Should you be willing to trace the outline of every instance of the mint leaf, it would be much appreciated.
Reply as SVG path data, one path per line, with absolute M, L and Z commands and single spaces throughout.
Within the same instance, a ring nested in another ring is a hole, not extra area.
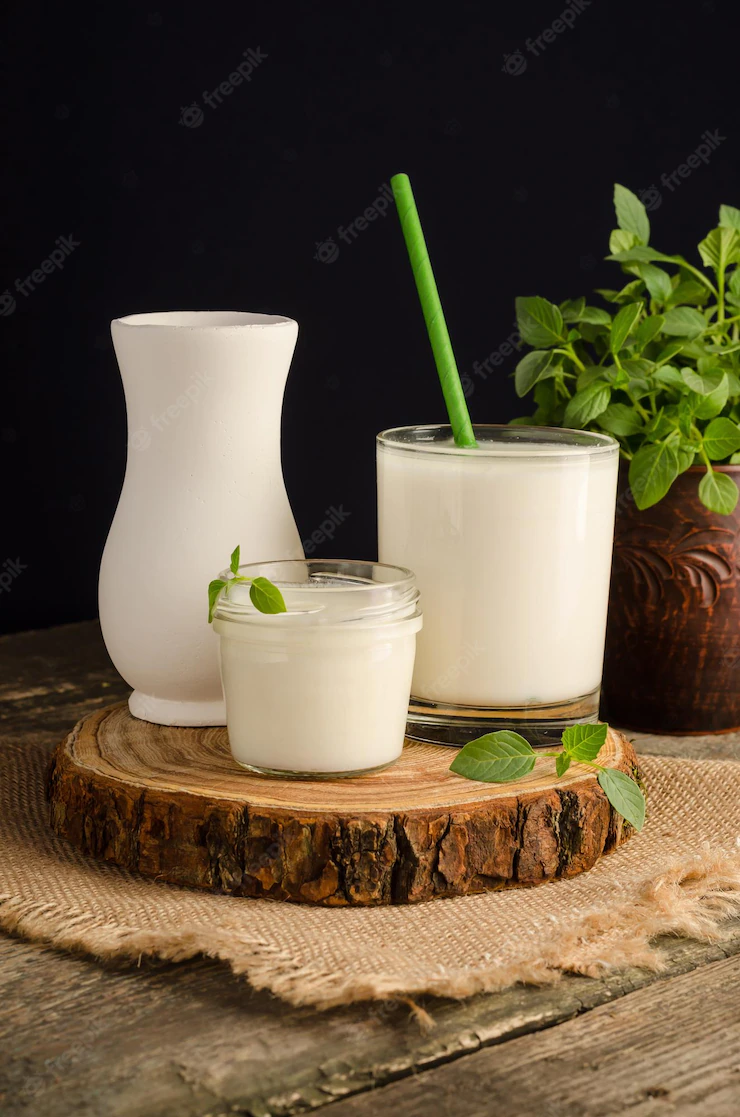
M 571 765 L 571 758 L 565 751 L 557 755 L 555 767 L 556 767 L 556 773 L 558 777 L 562 777 Z
M 635 454 L 629 466 L 629 481 L 638 509 L 645 510 L 658 502 L 665 496 L 679 472 L 679 463 L 675 446 L 671 443 L 663 441 L 652 445 L 642 446 Z
M 732 477 L 727 474 L 711 470 L 706 473 L 699 484 L 699 497 L 703 504 L 712 511 L 728 516 L 734 509 L 738 500 L 738 488 Z
M 740 267 L 736 267 L 730 274 L 728 285 L 730 292 L 734 295 L 740 297 Z
M 602 366 L 593 365 L 585 367 L 579 374 L 576 383 L 577 390 L 580 391 L 588 386 L 596 380 L 607 381 L 611 379 L 614 371 L 614 367 L 606 368 Z
M 737 263 L 740 258 L 740 234 L 735 228 L 719 227 L 711 231 L 708 235 L 698 246 L 699 253 L 705 266 L 711 267 L 717 272 L 723 272 L 730 263 Z
M 598 724 L 575 725 L 568 728 L 563 732 L 562 739 L 563 748 L 573 760 L 590 763 L 595 760 L 606 740 L 608 729 L 608 724 L 602 723 Z
M 630 405 L 623 403 L 612 403 L 598 418 L 599 426 L 607 432 L 620 437 L 627 437 L 639 433 L 643 428 L 643 421 L 639 414 Z
M 644 245 L 636 245 L 635 247 L 628 250 L 612 254 L 607 259 L 627 264 L 656 261 L 660 261 L 674 263 L 684 263 L 683 258 L 679 256 L 670 256 Z
M 209 583 L 208 590 L 208 600 L 209 604 L 208 621 L 209 625 L 212 622 L 214 609 L 221 592 L 228 583 L 222 580 L 214 580 Z
M 658 383 L 683 390 L 685 386 L 681 375 L 677 369 L 670 365 L 664 365 L 655 372 L 654 378 Z
M 689 303 L 697 305 L 702 305 L 707 302 L 709 295 L 708 289 L 704 284 L 692 279 L 682 281 L 673 289 L 672 293 L 667 302 L 667 306 L 675 306 L 685 303 Z
M 563 317 L 559 308 L 542 297 L 517 297 L 515 302 L 518 327 L 523 340 L 536 347 L 551 347 L 565 341 Z
M 719 385 L 709 393 L 701 396 L 693 397 L 694 413 L 697 418 L 704 419 L 710 419 L 717 415 L 723 410 L 729 395 L 729 382 L 726 373 L 722 372 Z
M 639 325 L 634 334 L 634 341 L 638 352 L 642 352 L 646 347 L 662 329 L 664 321 L 663 315 L 655 315 L 645 318 Z
M 517 733 L 507 730 L 487 734 L 467 744 L 460 750 L 450 766 L 450 771 L 466 778 L 483 782 L 509 782 L 529 773 L 535 766 L 536 755 L 531 745 Z
M 613 354 L 618 354 L 622 348 L 627 338 L 636 325 L 644 306 L 642 301 L 627 304 L 620 309 L 612 323 L 610 338 L 610 349 Z
M 610 253 L 616 253 L 629 250 L 638 243 L 638 239 L 634 233 L 625 229 L 616 229 L 611 232 L 609 240 L 609 249 Z
M 715 418 L 709 424 L 704 433 L 703 438 L 704 449 L 711 460 L 720 461 L 740 450 L 740 426 L 729 418 Z
M 555 374 L 556 369 L 551 367 L 554 356 L 551 350 L 534 350 L 522 358 L 516 366 L 515 375 L 515 390 L 520 398 L 527 394 L 540 380 Z
M 585 305 L 585 297 L 582 296 L 577 299 L 572 299 L 566 300 L 560 304 L 560 308 L 563 318 L 566 323 L 576 322 L 580 320 L 580 315 Z
M 732 206 L 725 205 L 721 205 L 719 212 L 719 225 L 722 227 L 733 228 L 740 231 L 740 209 Z
M 666 302 L 673 291 L 670 275 L 665 271 L 651 263 L 638 264 L 639 273 L 645 284 L 652 298 L 660 302 Z
M 249 595 L 252 603 L 259 612 L 267 614 L 275 614 L 288 612 L 282 595 L 278 587 L 264 577 L 255 577 L 250 586 Z
M 709 396 L 719 387 L 725 374 L 721 369 L 713 368 L 703 375 L 689 368 L 685 368 L 681 370 L 681 377 L 684 383 L 693 391 L 704 396 Z
M 594 325 L 600 325 L 609 326 L 611 323 L 611 317 L 607 311 L 601 308 L 589 306 L 585 306 L 581 312 L 578 321 L 582 323 L 586 323 Z
M 650 227 L 645 206 L 637 196 L 625 187 L 619 184 L 614 185 L 614 203 L 619 229 L 631 231 L 638 239 L 642 245 L 647 245 L 650 238 Z
M 604 412 L 609 404 L 611 396 L 611 386 L 601 381 L 595 381 L 579 391 L 568 401 L 562 421 L 562 426 L 576 429 L 583 429 L 592 420 Z
M 230 568 L 233 574 L 237 576 L 240 562 L 240 546 L 237 546 L 232 553 L 230 561 Z
M 605 768 L 598 774 L 598 781 L 612 807 L 639 832 L 643 827 L 645 819 L 645 801 L 643 793 L 635 781 L 617 769 L 611 768 Z
M 684 443 L 677 449 L 678 467 L 679 474 L 683 473 L 693 464 L 699 448 L 698 444 L 692 445 Z
M 690 307 L 674 307 L 667 311 L 662 330 L 663 334 L 693 338 L 699 336 L 707 327 L 707 321 L 699 311 Z
M 683 351 L 686 346 L 691 343 L 684 341 L 672 341 L 667 344 L 659 354 L 657 358 L 659 362 L 665 362 L 669 360 L 674 356 Z

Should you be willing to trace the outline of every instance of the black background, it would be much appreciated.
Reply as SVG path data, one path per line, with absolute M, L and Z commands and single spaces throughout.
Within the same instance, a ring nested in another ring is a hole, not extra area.
M 512 333 L 514 296 L 537 293 L 558 300 L 619 283 L 615 265 L 603 262 L 612 219 L 612 183 L 619 180 L 650 200 L 655 246 L 694 258 L 696 242 L 715 224 L 718 203 L 740 205 L 736 3 L 580 2 L 572 26 L 531 52 L 526 46 L 557 20 L 567 4 L 343 5 L 167 5 L 151 0 L 91 9 L 13 5 L 6 31 L 3 132 L 9 153 L 2 189 L 6 247 L 0 279 L 0 336 L 4 349 L 1 436 L 3 509 L 0 560 L 17 559 L 26 567 L 0 597 L 0 629 L 10 631 L 93 617 L 99 559 L 121 486 L 127 452 L 124 401 L 109 332 L 110 318 L 141 310 L 240 309 L 282 313 L 298 319 L 301 331 L 286 395 L 283 429 L 284 473 L 301 534 L 310 535 L 331 503 L 350 512 L 325 555 L 375 556 L 374 434 L 386 425 L 444 420 L 443 406 L 394 209 L 345 245 L 336 234 L 371 204 L 395 171 L 411 175 L 474 419 L 498 423 L 532 410 L 517 401 L 511 379 L 515 357 L 481 380 L 470 372 Z M 266 55 L 250 79 L 212 110 L 202 98 L 228 77 L 249 47 Z M 81 242 L 64 265 L 25 297 L 15 287 L 48 257 L 60 235 Z M 706 129 L 722 138 L 708 162 L 671 187 L 661 182 L 698 147 Z M 317 246 L 332 237 L 340 251 L 331 263 L 316 259 Z M 204 117 L 196 127 L 181 122 L 182 110 L 196 102 Z

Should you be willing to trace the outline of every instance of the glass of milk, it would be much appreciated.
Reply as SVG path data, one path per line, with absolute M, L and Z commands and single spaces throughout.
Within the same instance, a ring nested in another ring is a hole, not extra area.
M 480 425 L 474 428 L 478 448 L 457 448 L 448 426 L 415 426 L 386 430 L 377 437 L 379 559 L 414 569 L 424 611 L 424 629 L 419 638 L 413 678 L 409 733 L 419 739 L 457 745 L 494 729 L 515 728 L 534 745 L 556 740 L 565 726 L 597 719 L 604 649 L 616 499 L 618 443 L 608 435 L 542 427 Z
M 280 614 L 262 614 L 251 604 L 248 584 L 237 583 L 218 601 L 214 614 L 214 629 L 219 635 L 221 671 L 231 752 L 237 763 L 257 774 L 290 778 L 323 779 L 357 776 L 385 768 L 400 756 L 404 740 L 417 633 L 422 626 L 414 575 L 407 569 L 370 562 L 312 559 L 266 562 L 239 566 L 239 574 L 248 578 L 265 577 L 280 588 L 288 611 Z M 219 576 L 228 581 L 229 570 Z

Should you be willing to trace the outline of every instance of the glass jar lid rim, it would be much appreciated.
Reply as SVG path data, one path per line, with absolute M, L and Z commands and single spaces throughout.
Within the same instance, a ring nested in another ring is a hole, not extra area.
M 413 572 L 403 567 L 371 561 L 332 559 L 286 559 L 244 564 L 239 565 L 238 574 L 247 579 L 266 577 L 281 590 L 288 612 L 273 614 L 260 613 L 249 599 L 249 581 L 237 581 L 233 591 L 228 590 L 217 601 L 214 611 L 215 618 L 255 623 L 282 624 L 295 622 L 329 624 L 359 621 L 367 622 L 388 620 L 416 609 L 419 594 Z M 233 572 L 228 568 L 220 573 L 219 578 L 228 584 L 233 578 Z

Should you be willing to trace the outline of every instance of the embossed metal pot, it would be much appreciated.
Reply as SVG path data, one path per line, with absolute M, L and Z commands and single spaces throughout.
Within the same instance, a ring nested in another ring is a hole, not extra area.
M 740 728 L 740 503 L 731 516 L 715 515 L 700 502 L 697 489 L 704 469 L 694 466 L 676 479 L 667 497 L 646 511 L 638 511 L 628 485 L 626 468 L 621 468 L 602 698 L 602 717 L 613 725 L 646 731 L 683 734 L 717 732 Z M 717 470 L 729 474 L 740 484 L 740 466 L 715 466 Z

